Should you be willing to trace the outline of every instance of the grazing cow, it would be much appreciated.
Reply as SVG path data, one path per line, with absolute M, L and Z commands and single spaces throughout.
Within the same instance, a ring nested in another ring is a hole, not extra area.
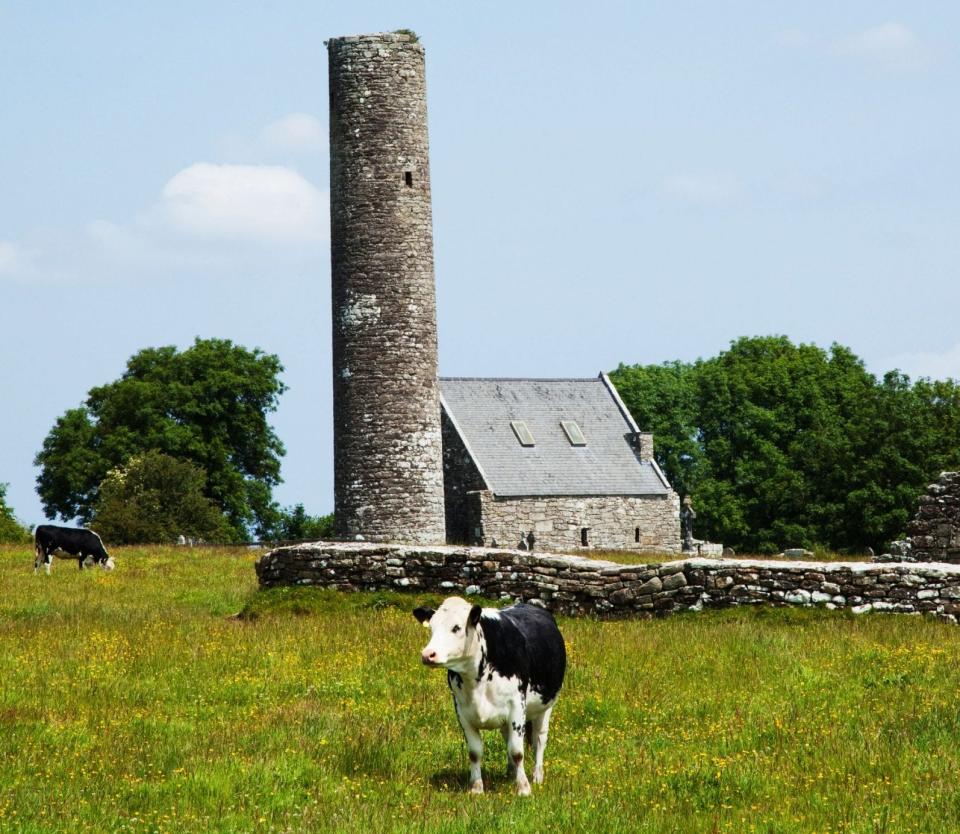
M 105 549 L 99 535 L 91 530 L 61 527 L 52 525 L 39 525 L 35 531 L 35 574 L 42 562 L 45 566 L 46 574 L 50 573 L 53 556 L 56 555 L 60 558 L 77 558 L 79 569 L 96 564 L 107 570 L 112 570 L 116 565 Z
M 543 783 L 543 757 L 547 740 L 550 716 L 563 682 L 566 665 L 566 653 L 563 638 L 552 615 L 542 608 L 521 603 L 504 609 L 482 608 L 455 596 L 445 600 L 438 609 L 418 608 L 412 614 L 425 626 L 431 629 L 431 639 L 421 654 L 423 665 L 447 668 L 447 680 L 469 751 L 471 793 L 483 793 L 481 770 L 483 746 L 480 730 L 500 729 L 506 743 L 508 775 L 515 776 L 518 795 L 529 795 L 531 791 L 523 766 L 525 732 L 531 745 L 534 758 L 533 782 Z

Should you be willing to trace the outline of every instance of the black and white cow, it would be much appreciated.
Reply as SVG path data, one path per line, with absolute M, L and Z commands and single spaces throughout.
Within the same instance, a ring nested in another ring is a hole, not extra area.
M 502 609 L 482 608 L 455 596 L 445 600 L 438 609 L 418 608 L 412 613 L 420 622 L 431 629 L 431 639 L 422 652 L 422 661 L 426 666 L 446 668 L 455 708 L 469 750 L 471 793 L 483 793 L 481 770 L 483 750 L 481 730 L 499 729 L 506 741 L 508 774 L 515 776 L 518 795 L 530 795 L 531 788 L 523 767 L 524 737 L 527 732 L 534 757 L 533 781 L 539 785 L 544 779 L 543 761 L 551 712 L 556 703 L 565 675 L 566 655 L 564 641 L 553 617 L 548 611 L 532 605 L 520 604 Z
M 83 528 L 70 528 L 51 525 L 39 525 L 35 531 L 35 574 L 43 562 L 48 575 L 50 573 L 53 556 L 56 555 L 60 558 L 77 558 L 80 570 L 86 565 L 96 564 L 107 570 L 112 570 L 116 565 L 105 549 L 99 535 L 91 530 Z

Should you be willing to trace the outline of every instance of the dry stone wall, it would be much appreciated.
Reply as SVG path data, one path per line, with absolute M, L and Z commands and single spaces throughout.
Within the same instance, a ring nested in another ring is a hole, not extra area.
M 590 615 L 616 619 L 743 604 L 817 606 L 851 609 L 855 612 L 878 611 L 933 614 L 954 623 L 960 615 L 960 565 L 919 563 L 907 564 L 780 562 L 766 560 L 692 559 L 645 565 L 626 565 L 580 557 L 497 549 L 447 546 L 426 548 L 410 546 L 323 542 L 276 549 L 259 558 L 256 568 L 261 586 L 306 585 L 349 591 L 404 590 L 449 595 L 478 595 L 501 601 L 525 600 L 567 615 Z

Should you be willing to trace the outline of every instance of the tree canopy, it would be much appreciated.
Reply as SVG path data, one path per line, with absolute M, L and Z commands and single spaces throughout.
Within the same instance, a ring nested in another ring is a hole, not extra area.
M 173 346 L 143 349 L 129 359 L 122 378 L 91 390 L 84 404 L 64 413 L 49 432 L 34 463 L 41 468 L 36 487 L 47 515 L 90 523 L 102 483 L 111 470 L 124 468 L 132 457 L 153 450 L 196 464 L 205 474 L 204 494 L 222 510 L 239 538 L 245 538 L 251 526 L 258 526 L 272 511 L 272 489 L 280 480 L 280 461 L 285 449 L 266 419 L 286 387 L 279 379 L 283 369 L 277 356 L 239 346 L 226 339 L 196 339 L 191 347 L 180 352 Z
M 307 513 L 302 503 L 298 503 L 294 507 L 277 510 L 275 519 L 269 528 L 263 530 L 262 535 L 265 540 L 281 541 L 320 540 L 333 538 L 335 534 L 333 514 L 321 516 L 312 516 Z
M 796 345 L 783 337 L 740 338 L 717 357 L 692 363 L 621 366 L 610 375 L 641 428 L 654 432 L 656 458 L 678 492 L 694 497 L 699 535 L 752 551 L 773 552 L 785 546 L 821 546 L 842 550 L 879 548 L 901 535 L 923 489 L 941 470 L 960 467 L 960 387 L 952 381 L 911 380 L 895 371 L 878 381 L 849 349 L 834 343 L 828 352 L 814 345 Z

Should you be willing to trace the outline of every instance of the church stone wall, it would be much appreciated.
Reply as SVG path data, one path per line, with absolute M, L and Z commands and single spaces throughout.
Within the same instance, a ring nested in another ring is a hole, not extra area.
M 649 552 L 680 553 L 679 497 L 672 491 L 666 496 L 562 496 L 515 498 L 501 498 L 486 490 L 468 493 L 467 522 L 473 533 L 470 543 L 488 546 L 516 547 L 522 538 L 533 532 L 536 550 L 571 551 L 579 549 L 632 550 Z
M 471 492 L 484 489 L 486 485 L 478 469 L 458 432 L 447 414 L 442 412 L 442 429 L 446 527 L 446 543 L 463 544 L 476 544 L 478 520 L 473 510 Z

